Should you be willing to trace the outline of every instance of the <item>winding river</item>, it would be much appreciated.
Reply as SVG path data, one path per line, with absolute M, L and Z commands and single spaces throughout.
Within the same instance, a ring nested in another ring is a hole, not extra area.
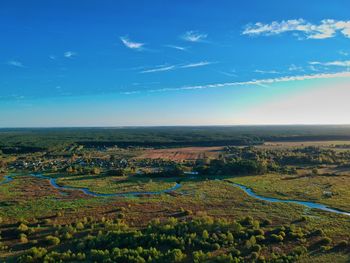
M 88 189 L 89 188 L 84 188 L 68 186 L 61 186 L 57 183 L 57 179 L 44 176 L 41 174 L 30 174 L 28 175 L 37 178 L 49 180 L 50 185 L 56 189 L 61 190 L 75 190 L 80 191 L 87 195 L 95 197 L 115 197 L 113 196 L 121 197 L 131 196 L 152 195 L 157 195 L 174 191 L 181 187 L 181 184 L 177 183 L 172 187 L 170 188 L 158 191 L 140 192 L 133 192 L 117 193 L 105 194 L 93 192 Z M 8 183 L 12 181 L 14 176 L 9 176 L 9 175 L 4 177 L 5 179 L 4 181 L 0 182 L 0 186 L 1 185 Z
M 29 174 L 29 175 L 37 178 L 49 180 L 51 186 L 59 190 L 75 190 L 80 191 L 87 195 L 97 197 L 115 197 L 113 196 L 122 197 L 130 196 L 153 195 L 157 195 L 174 191 L 178 189 L 182 186 L 180 183 L 176 183 L 173 187 L 166 189 L 158 191 L 140 192 L 135 192 L 117 193 L 105 194 L 93 192 L 87 188 L 83 188 L 68 186 L 61 186 L 57 184 L 57 179 L 44 176 L 41 174 Z M 254 198 L 268 202 L 281 203 L 291 203 L 301 205 L 306 207 L 343 215 L 350 216 L 350 213 L 333 208 L 329 207 L 325 205 L 313 202 L 302 201 L 292 200 L 288 200 L 281 199 L 262 196 L 257 194 L 251 189 L 243 185 L 226 181 L 227 182 L 236 187 L 238 187 L 242 190 L 248 195 Z M 13 180 L 15 175 L 12 176 L 8 175 L 4 176 L 4 180 L 0 184 L 1 185 L 9 183 Z
M 333 213 L 345 215 L 350 216 L 350 213 L 329 207 L 325 205 L 317 203 L 304 201 L 290 200 L 285 200 L 276 198 L 266 197 L 257 194 L 251 189 L 243 185 L 231 182 L 231 184 L 243 190 L 248 195 L 257 199 L 269 202 L 290 203 L 302 205 L 308 207 L 308 208 L 317 209 Z

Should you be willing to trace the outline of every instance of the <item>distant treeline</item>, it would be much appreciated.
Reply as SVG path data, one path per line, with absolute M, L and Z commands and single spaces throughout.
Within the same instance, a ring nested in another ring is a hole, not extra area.
M 41 152 L 47 150 L 46 148 L 36 147 L 23 146 L 17 147 L 1 147 L 0 145 L 0 149 L 2 153 L 7 154 L 24 154 L 28 153 Z
M 265 141 L 303 141 L 350 140 L 350 126 L 334 126 L 221 126 L 199 127 L 137 127 L 115 128 L 69 128 L 13 129 L 0 129 L 0 148 L 4 153 L 48 150 L 63 149 L 73 144 L 79 144 L 88 147 L 99 147 L 110 146 L 127 147 L 131 146 L 148 147 L 172 147 L 195 146 L 253 145 L 262 143 Z
M 259 140 L 255 140 L 251 138 L 240 138 L 233 140 L 222 140 L 200 141 L 186 141 L 164 142 L 160 142 L 144 141 L 145 142 L 130 141 L 78 141 L 77 144 L 82 145 L 86 147 L 106 147 L 117 146 L 122 148 L 125 147 L 177 147 L 200 146 L 204 147 L 215 146 L 221 146 L 232 145 L 236 146 L 251 145 L 261 144 L 263 142 Z
M 315 135 L 301 136 L 297 135 L 293 136 L 266 136 L 262 138 L 264 141 L 279 142 L 277 141 L 284 142 L 289 142 L 318 141 L 335 141 L 350 140 L 350 134 L 348 135 Z

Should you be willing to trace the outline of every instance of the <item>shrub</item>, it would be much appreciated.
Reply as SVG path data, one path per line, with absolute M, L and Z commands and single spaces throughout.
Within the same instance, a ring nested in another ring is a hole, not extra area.
M 227 240 L 229 243 L 233 243 L 234 239 L 233 234 L 230 232 L 228 232 L 227 236 Z
M 29 227 L 26 225 L 22 223 L 18 226 L 17 230 L 20 232 L 24 232 L 28 231 Z
M 300 222 L 304 222 L 307 221 L 307 217 L 306 216 L 302 216 L 298 221 Z
M 311 233 L 312 236 L 324 236 L 324 234 L 323 230 L 319 229 L 316 230 Z
M 324 246 L 331 244 L 332 241 L 333 240 L 328 237 L 323 237 L 325 238 L 320 239 L 318 242 L 319 245 Z
M 232 248 L 230 252 L 233 256 L 237 256 L 236 257 L 240 255 L 241 253 L 238 249 L 234 248 Z
M 282 237 L 284 236 L 273 234 L 270 236 L 271 240 L 271 241 L 276 242 L 282 242 L 284 238 Z
M 348 241 L 344 240 L 343 240 L 339 242 L 336 247 L 341 249 L 346 248 L 350 245 L 349 244 Z
M 112 176 L 125 176 L 126 174 L 125 170 L 123 169 L 110 169 L 112 170 L 108 170 L 107 175 Z
M 214 243 L 212 246 L 213 249 L 216 250 L 220 249 L 220 245 L 218 243 Z
M 272 221 L 268 219 L 264 219 L 262 222 L 262 226 L 267 226 L 272 224 Z
M 297 255 L 301 255 L 307 253 L 307 248 L 303 246 L 297 246 L 299 247 L 295 247 L 293 250 L 293 253 Z
M 44 222 L 43 220 L 44 224 L 49 225 L 47 224 L 51 224 L 52 220 L 51 222 L 51 219 L 47 219 L 49 218 L 45 219 L 44 218 Z
M 60 243 L 60 239 L 57 237 L 56 237 L 49 235 L 50 236 L 46 236 L 45 239 L 46 243 L 49 245 L 58 245 Z
M 331 246 L 321 246 L 320 249 L 325 252 L 325 251 L 329 251 L 331 248 Z
M 253 260 L 257 260 L 259 258 L 259 254 L 256 252 L 252 252 L 251 255 L 251 259 Z
M 280 236 L 285 237 L 286 235 L 284 231 L 280 231 L 279 234 Z
M 39 247 L 33 247 L 29 249 L 26 255 L 26 256 L 30 256 L 33 259 L 40 259 L 44 257 L 47 253 L 47 250 L 45 248 Z M 35 261 L 36 260 L 32 261 L 35 262 Z
M 249 216 L 245 217 L 241 222 L 241 224 L 245 226 L 252 225 L 254 221 L 253 217 Z
M 174 250 L 169 250 L 166 255 L 169 260 L 169 262 L 181 262 L 186 258 L 186 254 L 185 254 L 179 249 L 172 249 Z
M 119 213 L 117 216 L 118 219 L 121 219 L 125 218 L 125 214 L 123 213 Z
M 71 233 L 67 232 L 66 231 L 63 235 L 63 239 L 67 240 L 72 239 L 73 235 Z
M 28 243 L 28 239 L 26 234 L 22 233 L 19 235 L 20 244 L 21 243 L 23 244 Z
M 256 244 L 252 246 L 251 249 L 253 252 L 260 252 L 261 250 L 261 246 L 258 244 Z
M 266 239 L 265 238 L 263 235 L 257 235 L 259 236 L 255 236 L 255 238 L 257 242 L 260 242 Z
M 264 234 L 264 230 L 260 229 L 256 229 L 255 231 L 254 229 L 254 235 L 260 235 L 264 236 L 265 232 Z
M 99 168 L 95 167 L 94 166 L 91 170 L 91 174 L 95 175 L 99 175 L 101 172 L 101 170 Z
M 202 234 L 202 238 L 205 240 L 209 238 L 209 234 L 207 230 L 203 230 Z
M 77 222 L 76 225 L 76 229 L 80 230 L 84 229 L 84 224 L 81 222 Z

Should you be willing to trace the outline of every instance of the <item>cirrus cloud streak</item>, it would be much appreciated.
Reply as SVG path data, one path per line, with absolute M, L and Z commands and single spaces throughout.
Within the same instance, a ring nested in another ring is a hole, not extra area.
M 287 32 L 302 33 L 308 39 L 323 39 L 335 37 L 336 33 L 339 33 L 348 38 L 350 38 L 350 20 L 341 20 L 327 19 L 321 20 L 319 24 L 314 24 L 300 18 L 300 19 L 285 20 L 279 21 L 274 21 L 270 23 L 266 23 L 258 22 L 254 24 L 250 24 L 246 25 L 244 31 L 241 33 L 244 35 L 257 36 L 261 35 L 265 36 L 281 34 Z M 297 35 L 299 38 L 301 36 Z
M 251 86 L 255 85 L 259 86 L 264 87 L 269 84 L 280 83 L 282 82 L 301 81 L 319 79 L 347 78 L 350 78 L 350 71 L 341 71 L 343 72 L 331 73 L 323 73 L 307 75 L 285 76 L 284 77 L 272 78 L 253 80 L 238 82 L 231 82 L 219 83 L 200 85 L 190 86 L 186 86 L 175 88 L 165 88 L 148 90 L 146 91 L 151 93 L 158 92 L 168 92 L 175 91 L 192 90 L 196 90 L 213 89 L 230 87 L 243 86 Z M 134 94 L 136 92 L 139 93 L 143 91 L 133 91 Z

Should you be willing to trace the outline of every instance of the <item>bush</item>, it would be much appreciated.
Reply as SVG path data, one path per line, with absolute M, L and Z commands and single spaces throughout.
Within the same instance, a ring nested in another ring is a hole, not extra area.
M 276 242 L 282 242 L 284 240 L 283 236 L 274 234 L 273 234 L 270 236 L 271 240 L 271 241 Z
M 262 222 L 262 226 L 267 226 L 272 224 L 272 221 L 268 219 L 264 219 Z
M 95 175 L 99 175 L 101 172 L 101 170 L 99 168 L 95 167 L 94 166 L 91 170 L 91 174 Z
M 265 232 L 264 234 L 264 230 L 260 229 L 256 229 L 255 231 L 254 229 L 254 235 L 260 235 L 264 236 Z
M 241 252 L 237 249 L 236 248 L 232 248 L 230 252 L 233 256 L 236 256 L 234 257 L 240 256 Z
M 324 234 L 323 230 L 319 229 L 316 230 L 311 233 L 312 236 L 324 236 Z
M 333 240 L 328 237 L 323 237 L 325 238 L 320 239 L 318 242 L 319 245 L 324 246 L 331 244 L 332 241 Z
M 257 235 L 259 236 L 255 236 L 256 241 L 259 242 L 266 240 L 264 239 L 266 238 L 262 235 Z
M 253 252 L 260 252 L 261 250 L 261 246 L 258 244 L 256 244 L 252 246 L 251 249 Z
M 35 259 L 31 262 L 36 262 L 37 259 L 41 259 L 47 254 L 47 250 L 45 248 L 39 247 L 33 247 L 28 250 L 28 252 L 22 257 L 21 257 L 19 261 L 22 262 L 28 262 L 25 259 L 29 257 L 32 259 Z
M 301 255 L 307 253 L 307 248 L 303 246 L 297 246 L 299 247 L 295 247 L 293 250 L 293 253 L 297 255 Z
M 349 244 L 348 241 L 344 240 L 343 240 L 339 242 L 336 247 L 341 249 L 346 248 L 350 245 Z
M 22 233 L 19 235 L 20 244 L 21 243 L 23 244 L 28 243 L 28 239 L 26 234 Z
M 49 225 L 47 224 L 51 224 L 52 220 L 51 222 L 51 219 L 47 219 L 49 218 L 45 219 L 44 218 L 44 222 L 43 220 L 44 224 Z
M 84 229 L 84 224 L 81 222 L 77 222 L 76 225 L 76 229 L 80 230 Z
M 169 262 L 181 262 L 186 258 L 186 254 L 185 254 L 179 249 L 168 250 L 166 257 L 169 259 Z
M 60 239 L 56 237 L 49 235 L 50 236 L 46 236 L 45 239 L 45 240 L 48 245 L 58 245 L 60 243 Z
M 123 169 L 110 169 L 112 170 L 108 170 L 107 175 L 112 176 L 125 176 L 126 174 L 125 170 Z
M 259 254 L 256 252 L 252 252 L 251 255 L 251 259 L 253 260 L 257 260 L 259 258 Z
M 67 240 L 72 239 L 73 235 L 71 233 L 67 232 L 66 231 L 63 235 L 63 239 Z
M 22 223 L 18 226 L 17 230 L 20 232 L 27 232 L 29 228 L 28 226 Z

